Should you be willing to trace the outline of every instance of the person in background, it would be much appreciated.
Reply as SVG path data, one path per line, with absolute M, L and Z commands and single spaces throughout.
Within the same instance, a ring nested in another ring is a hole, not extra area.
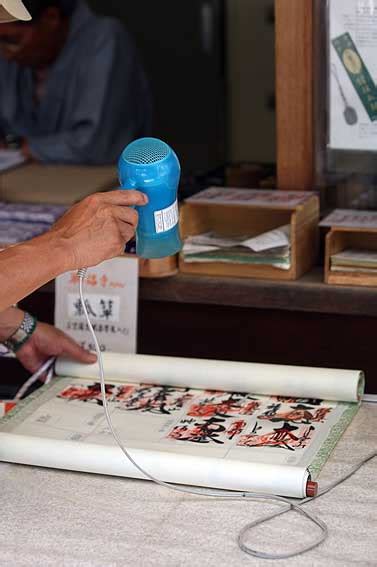
M 83 0 L 24 0 L 24 5 L 33 18 L 29 21 L 3 23 L 0 28 L 0 142 L 3 147 L 18 142 L 26 158 L 45 163 L 98 165 L 115 163 L 124 147 L 134 138 L 148 135 L 151 119 L 151 102 L 146 78 L 133 42 L 120 22 L 114 19 L 96 16 Z

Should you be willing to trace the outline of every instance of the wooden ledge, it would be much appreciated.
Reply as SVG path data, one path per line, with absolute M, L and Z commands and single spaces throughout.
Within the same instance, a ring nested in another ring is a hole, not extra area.
M 368 316 L 377 317 L 377 288 L 368 288 L 328 285 L 323 282 L 323 271 L 319 267 L 298 280 L 289 282 L 280 281 L 194 276 L 180 274 L 176 276 L 159 280 L 140 280 L 140 290 L 139 295 L 141 300 L 240 307 L 251 308 L 274 309 L 345 315 Z

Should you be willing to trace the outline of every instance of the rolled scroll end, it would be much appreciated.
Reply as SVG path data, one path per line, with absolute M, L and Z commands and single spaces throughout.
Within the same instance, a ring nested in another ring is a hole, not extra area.
M 306 485 L 306 496 L 311 498 L 317 496 L 318 492 L 318 483 L 313 481 L 312 481 L 309 480 Z

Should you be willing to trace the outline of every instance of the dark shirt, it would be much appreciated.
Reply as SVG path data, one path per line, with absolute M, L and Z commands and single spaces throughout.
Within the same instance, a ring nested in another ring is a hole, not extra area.
M 67 41 L 54 64 L 49 69 L 37 98 L 33 70 L 0 59 L 0 135 L 11 134 L 25 138 L 34 157 L 45 163 L 80 164 L 107 164 L 115 162 L 123 149 L 132 139 L 149 134 L 151 118 L 151 102 L 146 78 L 133 43 L 122 24 L 115 19 L 95 16 L 84 2 L 79 1 L 72 15 Z

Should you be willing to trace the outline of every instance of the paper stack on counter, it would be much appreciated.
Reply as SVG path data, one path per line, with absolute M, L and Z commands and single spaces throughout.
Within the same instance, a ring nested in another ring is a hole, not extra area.
M 41 223 L 52 224 L 65 213 L 68 207 L 63 205 L 44 204 L 26 203 L 18 203 L 0 202 L 0 220 L 23 221 Z
M 20 204 L 0 202 L 0 247 L 4 247 L 28 240 L 41 234 L 47 231 L 54 222 L 66 211 L 67 207 L 59 205 L 35 204 L 22 203 Z
M 48 227 L 46 224 L 40 223 L 22 222 L 0 221 L 0 246 L 7 246 L 28 240 L 37 236 L 47 231 Z
M 213 232 L 208 232 L 188 237 L 185 241 L 182 252 L 185 262 L 222 262 L 233 263 L 270 265 L 282 269 L 290 269 L 291 265 L 290 248 L 290 225 L 286 225 L 253 237 L 244 236 L 230 237 L 224 237 Z
M 377 273 L 377 251 L 358 249 L 347 249 L 331 256 L 331 271 L 354 272 Z
M 13 168 L 25 163 L 26 159 L 20 150 L 16 150 L 2 149 L 0 152 L 0 171 L 6 171 Z

